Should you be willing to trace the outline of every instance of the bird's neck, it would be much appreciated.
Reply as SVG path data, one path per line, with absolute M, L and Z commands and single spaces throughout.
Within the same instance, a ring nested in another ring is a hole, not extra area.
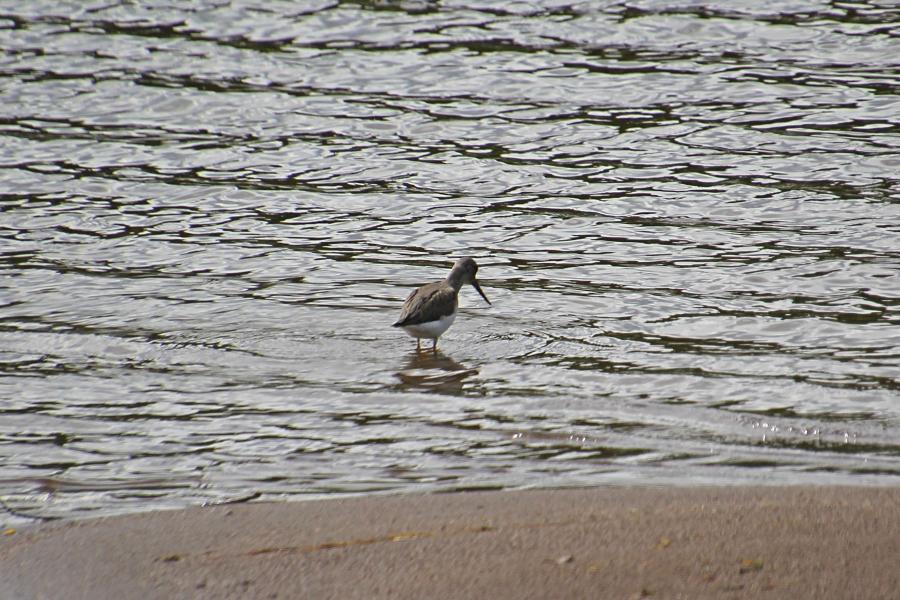
M 449 276 L 445 280 L 447 284 L 454 288 L 458 293 L 464 284 L 462 277 L 458 273 L 451 272 Z

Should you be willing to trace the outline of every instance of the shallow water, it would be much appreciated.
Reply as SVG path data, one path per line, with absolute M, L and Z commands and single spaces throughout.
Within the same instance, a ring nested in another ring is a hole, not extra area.
M 757 2 L 420 2 L 0 2 L 0 495 L 4 524 L 253 499 L 292 499 L 340 494 L 619 484 L 900 484 L 900 13 L 891 2 L 787 2 L 776 13 Z M 435 355 L 415 353 L 415 341 L 390 326 L 411 288 L 443 277 L 461 254 L 475 256 L 490 308 L 468 287 L 461 294 L 462 310 Z

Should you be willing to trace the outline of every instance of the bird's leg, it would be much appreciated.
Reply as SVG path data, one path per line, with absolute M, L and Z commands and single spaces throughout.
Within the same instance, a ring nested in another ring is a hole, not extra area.
M 417 352 L 420 352 L 421 350 L 421 343 L 420 338 L 416 338 L 417 342 Z
M 435 355 L 437 352 L 437 343 L 438 341 L 436 337 L 433 341 L 433 344 L 432 351 Z

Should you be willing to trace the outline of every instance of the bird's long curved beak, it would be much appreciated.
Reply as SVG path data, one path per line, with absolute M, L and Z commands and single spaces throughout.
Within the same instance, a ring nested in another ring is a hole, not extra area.
M 477 281 L 473 279 L 472 281 L 472 285 L 485 301 L 490 305 L 491 305 L 491 303 L 488 299 L 483 291 Z

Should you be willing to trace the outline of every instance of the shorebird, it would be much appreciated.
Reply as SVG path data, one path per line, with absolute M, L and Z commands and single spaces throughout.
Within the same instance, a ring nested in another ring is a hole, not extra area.
M 451 325 L 455 320 L 458 304 L 458 294 L 463 285 L 470 283 L 490 306 L 490 303 L 476 279 L 478 266 L 472 258 L 466 257 L 456 261 L 450 273 L 445 280 L 424 285 L 413 291 L 405 301 L 400 316 L 393 326 L 402 328 L 411 336 L 417 338 L 417 351 L 421 349 L 421 338 L 433 339 L 432 351 L 436 353 L 438 339 Z

